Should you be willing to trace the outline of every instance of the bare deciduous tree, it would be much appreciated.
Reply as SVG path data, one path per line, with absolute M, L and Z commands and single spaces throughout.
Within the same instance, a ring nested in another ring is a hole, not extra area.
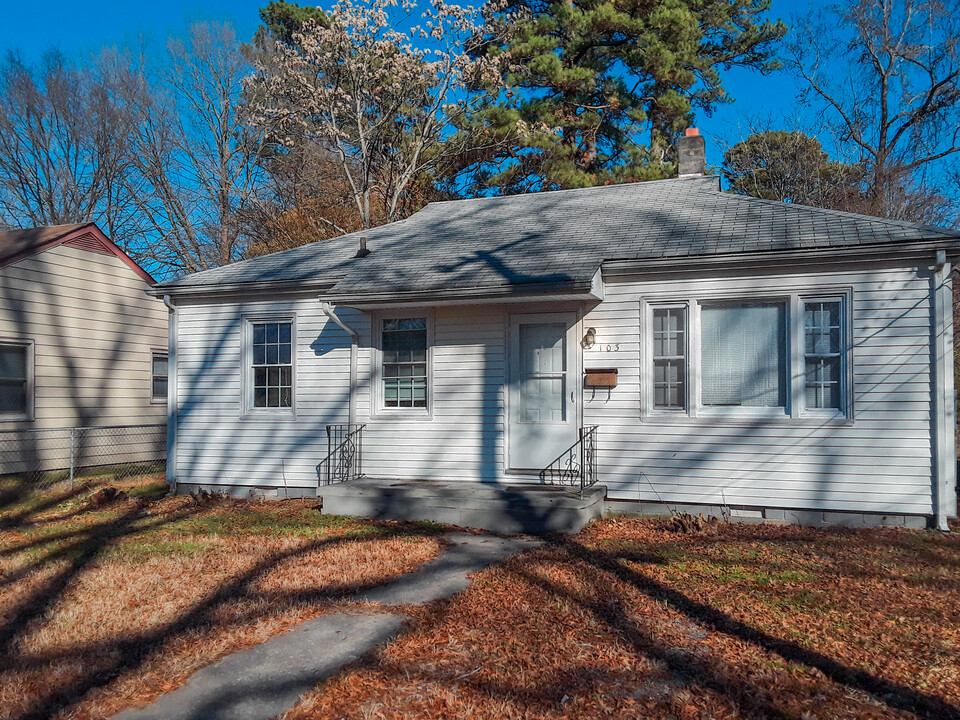
M 838 9 L 817 13 L 793 22 L 792 40 L 788 41 L 787 64 L 807 85 L 803 99 L 821 109 L 823 118 L 834 129 L 837 145 L 849 162 L 861 164 L 867 169 L 863 211 L 898 219 L 929 220 L 942 212 L 935 188 L 945 175 L 945 163 L 960 151 L 960 2 L 956 0 L 846 0 Z
M 240 258 L 244 251 L 242 216 L 262 187 L 262 170 L 255 160 L 262 149 L 261 135 L 248 126 L 241 81 L 251 70 L 243 56 L 233 28 L 225 24 L 199 23 L 191 26 L 186 40 L 170 39 L 166 59 L 155 79 L 151 78 L 145 63 L 129 67 L 121 84 L 124 103 L 130 108 L 135 121 L 129 142 L 132 171 L 124 176 L 125 182 L 141 187 L 144 247 L 139 251 L 168 273 L 192 272 L 230 263 Z
M 258 71 L 248 82 L 248 93 L 257 112 L 256 120 L 275 140 L 280 153 L 305 143 L 331 150 L 354 201 L 363 227 L 375 225 L 378 213 L 387 222 L 398 219 L 409 188 L 424 173 L 465 152 L 473 139 L 459 135 L 451 142 L 451 129 L 459 125 L 476 97 L 469 91 L 482 86 L 498 88 L 502 80 L 493 60 L 471 58 L 469 43 L 480 35 L 475 12 L 436 0 L 422 14 L 423 25 L 404 32 L 394 29 L 390 14 L 396 7 L 409 14 L 417 5 L 410 0 L 373 0 L 366 2 L 343 0 L 331 9 L 328 24 L 305 23 L 302 32 L 293 34 L 292 44 L 279 44 L 274 51 L 257 57 Z
M 125 236 L 131 228 L 135 213 L 135 203 L 122 179 L 128 168 L 127 139 L 131 123 L 130 115 L 115 102 L 105 57 L 79 69 L 57 53 L 47 53 L 39 69 L 30 67 L 17 55 L 9 54 L 0 68 L 0 223 L 9 226 L 32 226 L 97 221 L 113 236 Z

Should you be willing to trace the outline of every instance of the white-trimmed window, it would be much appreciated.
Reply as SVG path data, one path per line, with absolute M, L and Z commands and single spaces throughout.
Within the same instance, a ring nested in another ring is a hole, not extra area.
M 798 292 L 756 297 L 725 298 L 721 296 L 695 297 L 683 300 L 646 301 L 646 351 L 643 413 L 665 418 L 685 416 L 751 422 L 761 419 L 786 420 L 806 417 L 847 421 L 853 419 L 849 313 L 851 290 L 844 289 L 828 294 Z
M 33 363 L 31 342 L 0 341 L 0 420 L 28 420 L 32 418 L 33 396 Z
M 838 299 L 805 299 L 803 304 L 804 320 L 804 382 L 805 386 L 804 401 L 806 410 L 834 410 L 843 412 L 844 408 L 845 361 L 842 342 L 843 328 L 842 301 Z
M 167 398 L 168 384 L 168 352 L 153 351 L 151 354 L 151 401 L 157 403 L 166 402 Z
M 250 319 L 249 323 L 248 386 L 248 405 L 251 410 L 272 409 L 288 410 L 293 408 L 294 395 L 293 340 L 293 322 L 287 319 L 281 320 L 270 320 Z
M 788 381 L 786 369 L 788 356 L 787 337 L 786 304 L 781 301 L 767 302 L 705 303 L 700 306 L 701 327 L 701 403 L 705 407 L 786 407 Z
M 673 307 L 656 307 L 652 309 L 653 373 L 653 408 L 660 410 L 684 410 L 687 406 L 686 398 L 687 310 L 682 305 Z
M 382 400 L 384 408 L 401 408 L 426 409 L 428 405 L 428 335 L 426 317 L 381 318 L 380 333 Z

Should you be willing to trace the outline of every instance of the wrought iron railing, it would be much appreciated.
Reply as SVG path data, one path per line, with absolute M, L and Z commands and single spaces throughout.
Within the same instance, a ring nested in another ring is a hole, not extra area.
M 578 486 L 582 498 L 583 491 L 597 482 L 597 463 L 596 456 L 597 446 L 596 442 L 598 426 L 580 427 L 578 433 L 578 441 L 540 472 L 540 480 L 542 484 L 563 485 L 574 487 Z
M 362 475 L 362 432 L 365 425 L 350 424 L 326 425 L 328 444 L 328 453 L 326 458 L 317 465 L 318 478 L 320 482 L 328 485 L 354 479 Z

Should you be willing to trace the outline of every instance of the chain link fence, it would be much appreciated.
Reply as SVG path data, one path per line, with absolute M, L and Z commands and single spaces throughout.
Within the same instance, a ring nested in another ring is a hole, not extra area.
M 13 478 L 41 487 L 67 481 L 71 483 L 80 478 L 106 475 L 114 479 L 164 473 L 166 465 L 166 424 L 147 425 L 61 428 L 14 431 L 0 431 L 0 477 Z

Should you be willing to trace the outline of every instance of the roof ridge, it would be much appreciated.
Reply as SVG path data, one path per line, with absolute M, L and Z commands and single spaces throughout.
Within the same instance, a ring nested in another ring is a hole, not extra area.
M 720 178 L 715 175 L 703 175 L 699 176 L 665 178 L 654 180 L 632 181 L 614 183 L 576 188 L 567 188 L 544 190 L 503 195 L 504 194 L 481 197 L 457 198 L 431 201 L 424 208 L 434 205 L 480 201 L 490 201 L 537 197 L 566 193 L 597 191 L 615 188 L 647 186 L 657 184 L 691 183 L 709 178 Z M 709 192 L 720 193 L 720 190 L 703 189 L 705 193 Z

